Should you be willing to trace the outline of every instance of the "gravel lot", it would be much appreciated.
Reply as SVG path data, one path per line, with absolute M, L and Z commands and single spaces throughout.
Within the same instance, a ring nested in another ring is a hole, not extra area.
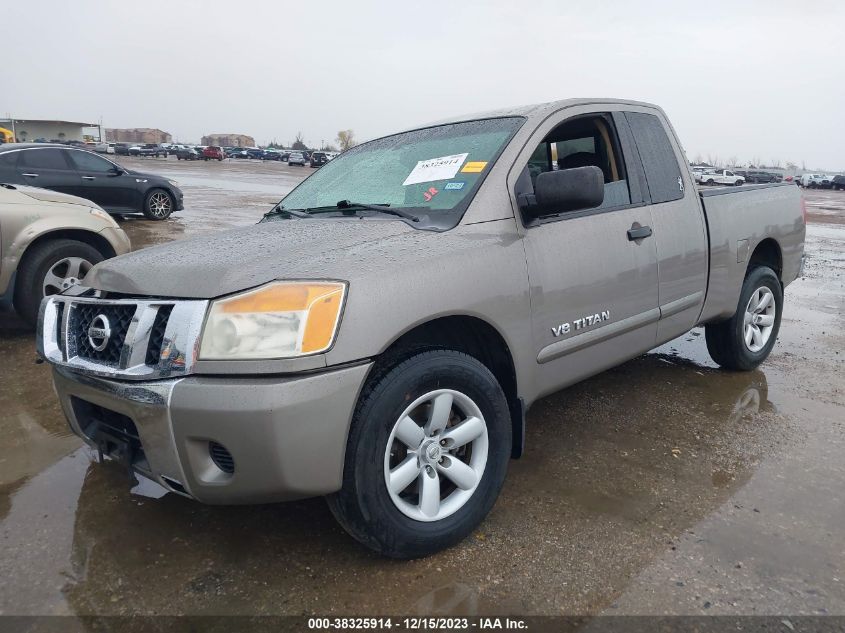
M 512 463 L 505 488 L 489 519 L 463 544 L 427 559 L 408 562 L 385 561 L 359 547 L 336 524 L 322 499 L 260 507 L 207 507 L 173 495 L 155 500 L 129 494 L 126 471 L 114 464 L 93 465 L 89 450 L 70 434 L 52 393 L 47 366 L 36 364 L 32 336 L 11 317 L 0 321 L 0 614 L 506 614 L 845 614 L 845 384 L 843 319 L 845 297 L 845 192 L 807 191 L 809 224 L 806 277 L 789 287 L 779 341 L 770 359 L 753 373 L 717 371 L 706 354 L 702 331 L 695 330 L 657 350 L 537 403 L 528 416 L 527 453 Z M 170 159 L 118 159 L 129 167 L 165 174 L 184 185 L 186 209 L 164 223 L 129 217 L 121 222 L 137 247 L 253 223 L 311 169 L 251 161 L 185 163 Z

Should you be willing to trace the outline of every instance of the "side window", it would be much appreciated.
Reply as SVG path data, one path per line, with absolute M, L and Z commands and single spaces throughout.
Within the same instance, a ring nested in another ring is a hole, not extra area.
M 44 169 L 67 170 L 68 166 L 62 150 L 57 148 L 40 148 L 22 151 L 18 166 L 22 168 L 35 169 Z
M 13 152 L 7 152 L 0 154 L 0 168 L 5 169 L 13 169 L 16 165 L 21 152 L 11 151 Z
M 598 114 L 568 120 L 552 130 L 534 151 L 526 166 L 527 174 L 523 173 L 517 184 L 517 195 L 533 192 L 533 186 L 539 174 L 548 171 L 588 166 L 600 167 L 604 177 L 604 202 L 596 209 L 604 209 L 628 205 L 631 199 L 625 166 L 613 121 L 609 114 Z M 530 174 L 530 188 L 527 182 Z
M 89 152 L 81 151 L 70 151 L 69 153 L 76 168 L 80 171 L 91 172 L 110 173 L 113 169 L 113 164 L 106 160 Z
M 661 203 L 684 198 L 680 169 L 671 143 L 659 118 L 651 114 L 627 112 L 625 114 L 631 128 L 644 170 L 652 203 Z

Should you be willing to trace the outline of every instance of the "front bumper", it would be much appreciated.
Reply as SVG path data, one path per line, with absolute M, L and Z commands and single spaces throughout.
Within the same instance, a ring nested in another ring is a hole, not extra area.
M 155 381 L 127 382 L 96 377 L 53 366 L 54 386 L 71 429 L 93 447 L 103 449 L 111 457 L 131 461 L 132 468 L 172 490 L 210 504 L 266 503 L 328 494 L 341 489 L 344 459 L 351 415 L 371 362 L 335 370 L 292 377 L 189 377 Z M 235 466 L 227 473 L 212 456 L 212 447 L 224 446 Z M 115 450 L 102 436 L 129 438 Z

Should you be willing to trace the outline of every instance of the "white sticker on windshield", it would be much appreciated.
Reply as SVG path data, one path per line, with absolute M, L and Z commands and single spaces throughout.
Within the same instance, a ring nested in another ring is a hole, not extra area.
M 403 183 L 403 186 L 427 182 L 450 179 L 454 177 L 468 156 L 468 152 L 462 154 L 452 155 L 419 161 Z

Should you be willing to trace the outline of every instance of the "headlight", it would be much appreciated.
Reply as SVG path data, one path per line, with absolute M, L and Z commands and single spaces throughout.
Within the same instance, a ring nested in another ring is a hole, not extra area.
M 260 288 L 212 302 L 201 337 L 199 359 L 265 359 L 288 358 L 318 353 L 327 350 L 333 343 L 345 298 L 346 284 L 337 282 L 273 282 Z

